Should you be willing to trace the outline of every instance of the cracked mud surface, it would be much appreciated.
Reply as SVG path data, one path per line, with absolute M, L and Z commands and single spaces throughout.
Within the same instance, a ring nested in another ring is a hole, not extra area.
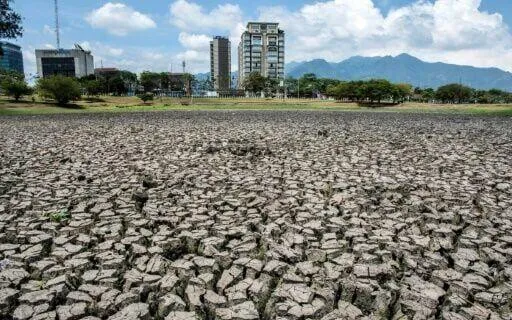
M 226 320 L 287 319 L 476 319 L 512 319 L 512 120 L 458 116 L 312 112 L 180 112 L 110 115 L 0 117 L 0 319 L 219 319 Z

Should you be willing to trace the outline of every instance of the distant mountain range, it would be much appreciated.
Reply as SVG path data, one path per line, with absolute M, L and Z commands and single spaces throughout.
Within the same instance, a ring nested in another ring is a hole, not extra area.
M 286 65 L 286 75 L 296 78 L 308 73 L 314 73 L 319 77 L 332 78 L 342 80 L 366 80 L 374 78 L 381 78 L 398 83 L 402 82 L 425 88 L 430 87 L 435 88 L 450 83 L 459 83 L 478 89 L 490 89 L 495 88 L 512 92 L 512 73 L 496 68 L 480 68 L 442 63 L 429 63 L 407 54 L 402 54 L 395 57 L 390 56 L 380 57 L 366 57 L 356 56 L 338 63 L 331 63 L 321 59 L 298 63 L 292 62 Z

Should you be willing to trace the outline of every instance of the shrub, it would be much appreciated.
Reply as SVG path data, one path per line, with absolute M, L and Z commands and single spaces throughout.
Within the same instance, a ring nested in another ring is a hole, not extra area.
M 70 217 L 68 210 L 64 209 L 57 212 L 52 212 L 47 214 L 47 215 L 50 219 L 53 222 L 60 223 L 65 221 L 69 219 Z
M 13 97 L 17 102 L 23 96 L 32 94 L 33 90 L 29 87 L 25 81 L 12 78 L 13 79 L 7 79 L 5 80 L 1 83 L 1 87 L 6 95 Z
M 145 105 L 148 101 L 153 101 L 154 99 L 154 95 L 151 93 L 142 93 L 144 94 L 139 94 L 137 97 L 142 100 Z
M 79 83 L 76 79 L 58 75 L 45 78 L 39 79 L 37 85 L 37 90 L 40 96 L 51 99 L 55 100 L 60 105 L 64 105 L 71 101 L 80 99 L 81 95 L 81 89 Z
M 84 90 L 85 90 L 87 95 L 90 96 L 98 96 L 101 92 L 101 83 L 97 80 L 87 80 L 83 85 Z

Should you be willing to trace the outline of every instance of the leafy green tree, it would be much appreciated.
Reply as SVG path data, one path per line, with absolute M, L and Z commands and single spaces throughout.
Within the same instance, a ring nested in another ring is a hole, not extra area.
M 309 74 L 304 74 L 299 80 L 299 84 L 300 95 L 303 96 L 308 97 L 312 97 L 314 94 L 319 92 L 318 83 L 318 79 L 316 75 L 312 73 L 307 73 Z
M 338 94 L 337 99 L 345 99 L 351 101 L 360 101 L 365 99 L 366 97 L 365 89 L 363 81 L 352 81 L 350 82 L 342 83 L 337 86 L 337 92 Z
M 372 79 L 365 83 L 362 87 L 362 92 L 364 95 L 371 103 L 376 102 L 381 103 L 382 100 L 392 97 L 393 93 L 393 85 L 389 81 L 382 79 Z
M 60 105 L 64 105 L 71 101 L 80 99 L 81 95 L 81 90 L 79 82 L 76 79 L 62 76 L 61 75 L 57 75 L 46 78 L 42 78 L 38 80 L 36 87 L 38 93 L 41 97 L 52 99 L 56 101 Z
M 15 101 L 19 101 L 22 96 L 29 95 L 33 93 L 33 89 L 29 87 L 25 81 L 23 80 L 9 79 L 5 79 L 7 80 L 2 81 L 1 86 L 2 89 L 7 96 L 12 96 L 15 100 Z
M 287 77 L 284 81 L 284 86 L 288 95 L 288 96 L 295 97 L 297 96 L 298 83 L 297 79 L 291 77 Z
M 145 93 L 137 95 L 138 98 L 142 100 L 145 105 L 148 101 L 153 101 L 154 99 L 154 95 L 151 93 Z
M 98 80 L 89 80 L 82 84 L 82 85 L 85 91 L 88 96 L 99 96 L 102 91 L 102 85 L 100 81 Z
M 161 74 L 160 72 L 160 89 L 165 90 L 169 90 L 171 82 L 169 75 L 170 74 L 166 72 L 162 72 Z
M 412 95 L 413 91 L 412 85 L 404 83 L 399 83 L 401 84 L 395 84 L 393 90 L 392 88 L 393 100 L 395 102 L 402 102 Z
M 0 69 L 0 82 L 7 80 L 11 81 L 12 80 L 24 81 L 26 79 L 25 78 L 24 74 L 14 71 L 5 69 Z
M 159 73 L 155 73 L 147 71 L 145 71 L 140 74 L 140 83 L 143 87 L 145 92 L 152 92 L 155 90 L 160 88 L 161 84 L 161 76 Z
M 0 0 L 0 38 L 11 39 L 22 37 L 23 33 L 22 20 L 21 16 L 18 13 L 14 12 L 10 5 L 14 1 L 10 0 Z M 3 51 L 0 45 L 0 56 L 3 56 Z
M 471 88 L 458 84 L 450 84 L 443 86 L 439 87 L 436 93 L 436 99 L 437 99 L 443 102 L 458 103 L 468 102 L 472 95 L 473 91 Z
M 423 90 L 422 95 L 422 100 L 425 102 L 429 102 L 435 99 L 435 93 L 436 93 L 434 89 L 432 88 L 427 88 Z
M 128 87 L 127 89 L 126 83 L 121 76 L 120 74 L 109 79 L 108 82 L 109 94 L 111 93 L 115 95 L 120 96 L 126 94 L 128 91 Z
M 265 87 L 264 92 L 267 97 L 271 96 L 275 93 L 277 89 L 279 84 L 279 80 L 274 78 L 266 77 L 265 80 Z
M 266 79 L 258 72 L 252 72 L 244 79 L 243 86 L 245 90 L 250 92 L 253 93 L 258 93 L 264 91 L 266 86 Z

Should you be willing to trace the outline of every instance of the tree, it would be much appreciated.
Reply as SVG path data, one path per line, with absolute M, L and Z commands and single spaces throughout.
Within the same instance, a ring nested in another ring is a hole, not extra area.
M 245 90 L 250 92 L 253 93 L 257 93 L 261 92 L 265 89 L 266 81 L 265 77 L 264 77 L 258 72 L 253 72 L 248 75 L 246 79 L 244 79 L 243 86 Z
M 335 97 L 340 100 L 346 99 L 350 101 L 358 101 L 362 100 L 366 98 L 365 90 L 361 87 L 365 84 L 361 81 L 352 81 L 338 84 L 335 91 L 337 95 Z
M 371 103 L 375 102 L 381 103 L 381 101 L 387 98 L 391 98 L 393 95 L 393 91 L 394 87 L 389 81 L 382 79 L 374 79 L 365 83 L 362 87 L 362 92 L 367 99 L 369 99 Z
M 82 84 L 82 85 L 86 92 L 88 96 L 98 96 L 102 91 L 101 82 L 98 80 L 89 80 Z
M 3 81 L 2 80 L 1 86 L 7 96 L 8 96 L 14 97 L 15 101 L 19 101 L 22 96 L 32 94 L 33 92 L 32 88 L 30 88 L 24 80 L 19 80 L 13 79 L 7 80 L 7 79 Z
M 458 84 L 449 84 L 444 86 L 439 87 L 436 93 L 436 98 L 442 102 L 459 103 L 468 102 L 473 94 L 473 90 L 471 88 Z
M 273 93 L 275 93 L 279 84 L 279 80 L 274 78 L 266 77 L 268 78 L 264 78 L 265 80 L 265 88 L 264 90 L 265 96 L 272 96 Z
M 107 83 L 109 90 L 109 94 L 112 93 L 118 96 L 126 94 L 128 91 L 128 87 L 127 89 L 126 83 L 121 76 L 120 74 L 109 79 Z
M 401 84 L 395 84 L 393 90 L 393 98 L 394 102 L 402 102 L 409 97 L 410 97 L 413 92 L 413 87 L 409 84 L 403 83 L 399 83 Z
M 62 76 L 61 75 L 57 75 L 46 78 L 42 78 L 38 80 L 36 88 L 38 92 L 42 97 L 52 99 L 56 101 L 60 105 L 64 105 L 71 101 L 80 99 L 81 95 L 81 91 L 79 82 L 76 79 Z
M 160 74 L 147 71 L 145 71 L 141 73 L 140 78 L 140 83 L 143 87 L 145 92 L 151 92 L 155 90 L 155 89 L 159 89 L 161 84 L 161 76 Z
M 21 24 L 22 20 L 21 16 L 13 11 L 10 6 L 11 0 L 0 0 L 0 38 L 13 39 L 23 36 L 23 28 Z M 0 45 L 0 56 L 3 56 L 3 51 Z
M 435 99 L 435 90 L 432 88 L 428 88 L 424 89 L 421 95 L 424 102 L 429 102 Z
M 142 93 L 144 94 L 139 94 L 137 97 L 142 100 L 145 105 L 148 101 L 153 101 L 154 99 L 154 95 L 151 93 Z
M 167 91 L 169 90 L 171 81 L 170 80 L 169 73 L 165 72 L 163 72 L 159 74 L 160 78 L 160 88 L 163 90 Z
M 6 80 L 13 80 L 24 81 L 25 77 L 24 74 L 20 73 L 19 73 L 16 71 L 9 70 L 5 69 L 0 69 L 0 83 Z
M 184 73 L 182 78 L 184 83 L 186 96 L 190 96 L 194 93 L 192 91 L 193 85 L 194 81 L 195 83 L 195 78 L 192 74 L 188 73 Z

